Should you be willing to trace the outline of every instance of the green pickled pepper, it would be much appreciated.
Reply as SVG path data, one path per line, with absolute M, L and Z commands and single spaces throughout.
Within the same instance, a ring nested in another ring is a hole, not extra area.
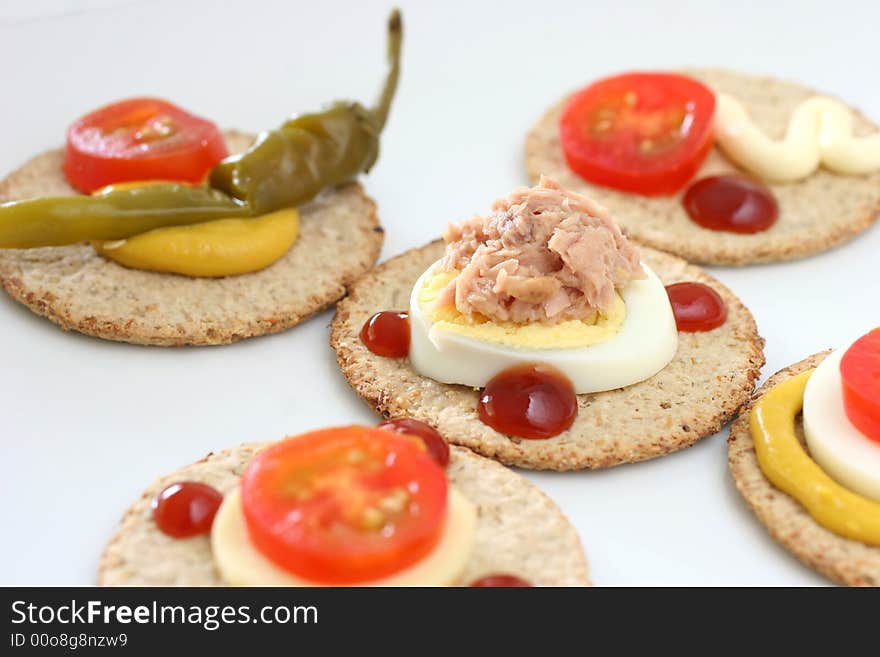
M 286 121 L 280 128 L 263 133 L 245 153 L 227 158 L 211 171 L 207 186 L 193 186 L 171 183 L 160 183 L 138 188 L 113 190 L 93 196 L 50 197 L 18 201 L 0 205 L 0 248 L 27 248 L 64 245 L 90 240 L 124 239 L 153 229 L 230 218 L 251 217 L 308 202 L 325 188 L 343 183 L 370 169 L 378 157 L 380 134 L 386 121 L 397 86 L 403 24 L 398 10 L 391 13 L 388 25 L 388 48 L 389 68 L 380 98 L 374 108 L 369 109 L 356 102 L 336 102 L 322 112 L 307 114 Z

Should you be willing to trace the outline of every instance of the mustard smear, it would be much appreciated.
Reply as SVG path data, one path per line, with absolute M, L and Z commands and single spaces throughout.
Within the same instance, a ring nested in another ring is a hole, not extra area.
M 127 267 L 159 272 L 175 273 L 196 277 L 218 277 L 245 274 L 263 269 L 280 259 L 289 249 L 299 234 L 299 213 L 295 208 L 281 210 L 258 217 L 245 219 L 224 219 L 197 224 L 160 228 L 123 240 L 105 241 L 92 243 L 98 253 Z
M 795 419 L 803 407 L 803 394 L 813 370 L 809 370 L 774 387 L 762 396 L 750 413 L 749 424 L 760 466 L 766 477 L 778 488 L 798 500 L 818 523 L 836 534 L 871 545 L 880 545 L 880 504 L 852 492 L 831 479 L 808 455 L 795 434 Z

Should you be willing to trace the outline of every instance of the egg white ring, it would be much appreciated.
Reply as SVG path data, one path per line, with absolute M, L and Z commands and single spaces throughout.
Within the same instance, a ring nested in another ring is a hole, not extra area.
M 549 364 L 560 370 L 572 383 L 577 395 L 621 388 L 648 379 L 664 368 L 674 358 L 678 345 L 678 334 L 672 310 L 664 284 L 650 268 L 642 264 L 646 278 L 632 281 L 620 290 L 627 314 L 617 334 L 603 342 L 585 347 L 557 349 L 528 349 L 498 345 L 462 335 L 436 329 L 420 307 L 418 293 L 439 266 L 439 260 L 426 270 L 415 284 L 410 299 L 411 342 L 409 355 L 412 366 L 422 375 L 443 383 L 482 387 L 494 376 L 503 370 L 516 365 L 535 362 Z M 637 360 L 624 367 L 620 361 L 621 352 L 639 355 Z
M 840 363 L 850 345 L 827 356 L 812 374 L 805 389 L 803 403 L 803 423 L 806 440 L 811 456 L 829 476 L 845 487 L 868 498 L 880 501 L 880 443 L 869 438 L 853 425 L 847 415 L 844 407 Z

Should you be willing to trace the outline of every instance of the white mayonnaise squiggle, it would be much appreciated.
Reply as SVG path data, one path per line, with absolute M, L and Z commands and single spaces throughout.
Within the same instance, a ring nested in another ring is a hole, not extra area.
M 880 169 L 880 133 L 865 137 L 853 137 L 853 116 L 851 110 L 841 102 L 828 97 L 814 96 L 801 103 L 792 114 L 786 135 L 782 140 L 772 140 L 752 121 L 743 105 L 733 97 L 720 93 L 716 95 L 715 132 L 717 142 L 731 160 L 754 174 L 771 181 L 786 182 L 794 181 L 807 177 L 821 165 L 837 173 L 848 175 L 863 175 Z

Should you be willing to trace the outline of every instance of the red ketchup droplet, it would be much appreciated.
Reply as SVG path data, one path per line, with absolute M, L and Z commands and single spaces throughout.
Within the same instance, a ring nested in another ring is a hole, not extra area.
M 722 325 L 726 321 L 727 315 L 726 304 L 719 294 L 712 288 L 701 283 L 691 282 L 680 282 L 665 287 L 669 297 L 678 330 L 684 332 L 696 332 L 709 331 Z
M 222 494 L 212 487 L 198 482 L 186 481 L 173 484 L 162 490 L 153 501 L 153 517 L 156 524 L 163 533 L 176 538 L 184 538 L 210 532 L 214 517 L 223 499 Z
M 560 434 L 571 426 L 578 414 L 577 398 L 572 384 L 561 372 L 550 366 L 539 364 L 527 364 L 513 367 L 499 373 L 487 383 L 481 394 L 478 406 L 478 414 L 482 421 L 499 432 L 512 436 L 530 439 L 546 439 Z
M 379 428 L 394 431 L 399 433 L 418 437 L 423 441 L 428 452 L 435 461 L 442 466 L 448 465 L 450 457 L 449 447 L 438 431 L 426 423 L 410 418 L 396 418 L 379 423 Z
M 531 583 L 517 576 L 505 574 L 493 574 L 481 578 L 473 582 L 470 586 L 480 588 L 509 587 L 533 587 Z
M 402 358 L 408 356 L 410 341 L 410 332 L 408 312 L 382 311 L 373 315 L 364 325 L 360 333 L 361 340 L 370 351 L 380 356 L 391 358 Z
M 770 190 L 759 182 L 735 175 L 710 176 L 699 180 L 689 187 L 682 200 L 685 209 L 693 221 L 703 227 L 712 230 L 748 234 L 766 231 L 776 222 L 779 213 L 777 201 Z

